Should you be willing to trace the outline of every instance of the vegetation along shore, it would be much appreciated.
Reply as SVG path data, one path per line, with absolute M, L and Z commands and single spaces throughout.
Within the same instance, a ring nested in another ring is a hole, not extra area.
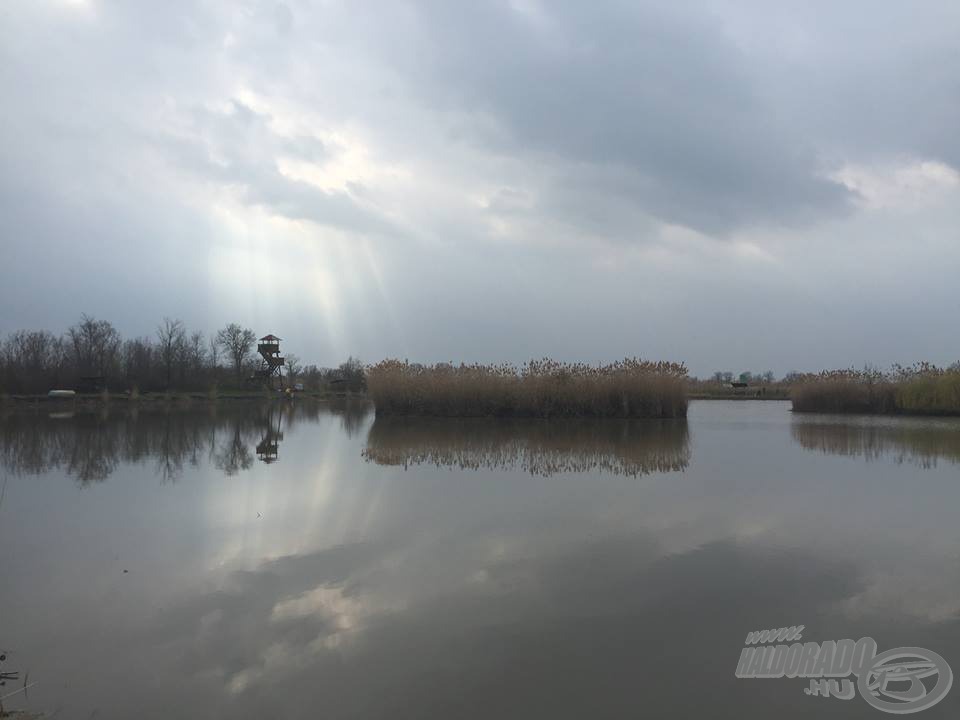
M 421 415 L 463 417 L 585 417 L 670 418 L 685 417 L 687 410 L 687 368 L 681 363 L 648 361 L 629 358 L 619 362 L 603 365 L 559 362 L 547 359 L 529 362 L 519 368 L 513 365 L 449 364 L 422 365 L 396 360 L 385 360 L 366 369 L 367 393 L 373 401 L 378 415 Z
M 334 369 L 305 364 L 293 353 L 266 355 L 280 368 L 277 377 L 264 377 L 262 348 L 277 350 L 276 337 L 266 336 L 273 345 L 258 345 L 254 330 L 232 323 L 211 334 L 189 332 L 181 321 L 164 318 L 152 337 L 123 338 L 110 322 L 85 316 L 60 336 L 44 330 L 12 332 L 0 341 L 0 404 L 8 407 L 42 403 L 90 404 L 111 401 L 197 402 L 277 397 L 280 391 L 314 398 L 365 394 L 374 402 L 378 415 L 415 415 L 449 417 L 573 417 L 668 418 L 685 417 L 689 399 L 791 400 L 794 412 L 938 415 L 960 415 L 960 362 L 944 368 L 924 363 L 882 371 L 872 369 L 790 373 L 778 380 L 772 372 L 717 372 L 707 378 L 690 377 L 684 363 L 650 361 L 632 358 L 604 365 L 537 360 L 518 367 L 511 364 L 421 364 L 391 359 L 368 365 L 352 357 Z
M 889 371 L 869 370 L 836 370 L 801 376 L 792 384 L 790 393 L 793 410 L 797 412 L 935 415 L 960 415 L 960 363 L 943 368 L 927 363 L 919 363 L 908 367 L 896 365 Z

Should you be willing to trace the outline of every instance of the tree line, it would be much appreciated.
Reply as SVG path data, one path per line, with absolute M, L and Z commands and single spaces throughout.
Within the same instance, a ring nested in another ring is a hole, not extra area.
M 231 323 L 209 335 L 201 331 L 190 331 L 181 320 L 164 318 L 153 335 L 124 339 L 110 322 L 85 315 L 61 336 L 45 330 L 17 330 L 0 341 L 0 392 L 15 394 L 44 393 L 54 388 L 75 389 L 94 378 L 103 380 L 107 389 L 113 391 L 134 390 L 148 392 L 174 390 L 205 391 L 215 386 L 227 389 L 250 388 L 249 379 L 261 360 L 256 352 L 257 337 L 252 329 Z M 317 391 L 332 387 L 355 391 L 364 389 L 363 363 L 353 358 L 335 368 L 322 368 L 315 365 L 304 365 L 295 354 L 286 354 L 285 377 L 291 382 L 303 383 L 305 389 Z
M 714 383 L 721 384 L 727 384 L 735 381 L 744 382 L 751 384 L 771 384 L 777 381 L 773 371 L 768 370 L 764 372 L 753 372 L 747 371 L 736 375 L 730 371 L 715 371 L 710 379 Z

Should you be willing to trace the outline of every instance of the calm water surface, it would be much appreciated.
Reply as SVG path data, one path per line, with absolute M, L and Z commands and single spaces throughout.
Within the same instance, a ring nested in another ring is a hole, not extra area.
M 16 413 L 0 417 L 0 646 L 8 655 L 0 670 L 21 672 L 0 694 L 21 686 L 25 671 L 36 686 L 3 702 L 5 709 L 27 708 L 64 718 L 652 718 L 890 717 L 856 697 L 848 701 L 804 695 L 804 679 L 737 679 L 734 674 L 747 631 L 804 624 L 804 641 L 873 636 L 881 649 L 915 645 L 938 652 L 960 673 L 960 425 L 957 421 L 793 416 L 785 402 L 693 402 L 687 422 L 592 422 L 378 421 L 362 406 L 250 406 L 80 414 Z M 918 718 L 958 717 L 959 686 Z

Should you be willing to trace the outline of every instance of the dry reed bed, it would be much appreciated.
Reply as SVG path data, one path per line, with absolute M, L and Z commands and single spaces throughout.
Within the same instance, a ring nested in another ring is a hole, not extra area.
M 914 414 L 941 415 L 960 415 L 960 365 L 956 364 L 944 369 L 924 362 L 907 367 L 897 365 L 887 372 L 876 370 L 850 370 L 828 371 L 804 376 L 795 383 L 791 390 L 792 409 L 797 412 Z
M 367 390 L 378 415 L 416 415 L 454 417 L 581 417 L 670 418 L 685 417 L 687 408 L 687 370 L 683 364 L 629 359 L 607 365 L 594 366 L 578 363 L 562 363 L 546 359 L 527 363 L 519 369 L 512 365 L 448 364 L 420 365 L 398 360 L 386 360 L 367 368 Z

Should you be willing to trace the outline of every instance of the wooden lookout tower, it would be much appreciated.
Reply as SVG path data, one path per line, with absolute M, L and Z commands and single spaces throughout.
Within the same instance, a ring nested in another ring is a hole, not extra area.
M 274 377 L 278 378 L 281 390 L 283 386 L 283 378 L 282 369 L 285 363 L 284 359 L 280 354 L 279 343 L 281 339 L 271 334 L 269 334 L 259 339 L 257 349 L 262 359 L 260 368 L 255 372 L 255 377 L 263 380 L 272 390 L 274 383 Z

